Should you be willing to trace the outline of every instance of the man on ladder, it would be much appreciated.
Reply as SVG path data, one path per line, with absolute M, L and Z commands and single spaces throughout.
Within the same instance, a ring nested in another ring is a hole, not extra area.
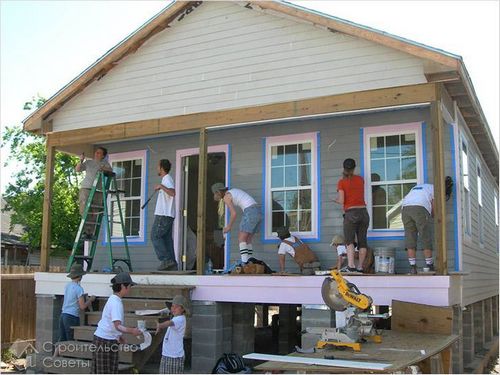
M 112 172 L 112 168 L 108 161 L 105 159 L 107 155 L 107 149 L 103 147 L 98 147 L 95 151 L 93 160 L 86 160 L 84 153 L 80 157 L 80 163 L 77 164 L 75 168 L 76 172 L 86 172 L 84 179 L 82 181 L 79 194 L 79 207 L 80 215 L 83 217 L 86 204 L 95 179 L 98 171 L 107 171 Z M 102 192 L 95 192 L 88 216 L 91 223 L 85 223 L 83 238 L 85 240 L 97 240 L 94 238 L 95 228 L 95 224 L 92 223 L 96 221 L 96 213 L 103 204 Z
M 83 153 L 79 163 L 76 167 L 76 171 L 87 171 L 80 190 L 80 210 L 82 217 L 68 262 L 67 268 L 70 269 L 74 262 L 87 265 L 87 271 L 91 270 L 97 247 L 97 242 L 102 224 L 104 226 L 106 243 L 108 250 L 109 265 L 110 269 L 120 273 L 121 267 L 115 264 L 119 262 L 126 264 L 129 271 L 133 271 L 128 246 L 124 217 L 120 201 L 120 195 L 127 194 L 125 190 L 119 190 L 116 175 L 108 162 L 103 159 L 108 154 L 105 148 L 99 147 L 95 152 L 95 160 L 85 162 Z M 123 239 L 124 257 L 118 258 L 113 255 L 112 241 L 114 224 L 119 226 L 117 231 Z M 81 244 L 86 241 L 90 241 L 88 253 L 80 255 L 82 249 Z M 111 195 L 115 195 L 112 203 L 109 199 Z

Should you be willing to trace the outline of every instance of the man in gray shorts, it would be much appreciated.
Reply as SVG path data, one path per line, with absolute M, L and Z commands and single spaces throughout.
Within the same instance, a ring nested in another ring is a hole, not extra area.
M 417 274 L 416 257 L 417 240 L 419 235 L 424 248 L 424 253 L 426 266 L 430 271 L 434 271 L 434 267 L 432 255 L 432 223 L 431 219 L 433 215 L 434 188 L 432 184 L 422 184 L 414 186 L 404 198 L 402 204 L 402 219 L 405 231 L 405 239 L 410 269 L 410 274 Z

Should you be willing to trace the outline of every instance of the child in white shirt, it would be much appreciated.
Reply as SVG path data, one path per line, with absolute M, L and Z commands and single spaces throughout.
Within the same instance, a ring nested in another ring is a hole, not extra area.
M 161 329 L 168 328 L 164 338 L 162 350 L 162 358 L 160 363 L 159 374 L 165 374 L 184 373 L 184 361 L 185 357 L 183 341 L 186 328 L 186 319 L 185 314 L 189 312 L 186 297 L 178 295 L 174 297 L 171 308 L 171 312 L 173 316 L 171 319 L 161 323 L 157 322 L 156 335 L 160 332 Z

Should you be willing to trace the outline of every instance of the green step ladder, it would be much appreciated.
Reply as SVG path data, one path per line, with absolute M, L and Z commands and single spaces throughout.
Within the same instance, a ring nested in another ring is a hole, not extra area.
M 89 194 L 72 250 L 67 266 L 67 272 L 70 272 L 71 266 L 75 263 L 83 264 L 85 262 L 87 266 L 87 271 L 91 270 L 96 250 L 100 232 L 103 222 L 106 229 L 107 245 L 110 269 L 114 272 L 119 272 L 122 268 L 115 264 L 119 262 L 125 263 L 128 267 L 129 271 L 133 271 L 129 251 L 120 199 L 120 194 L 126 192 L 123 190 L 119 190 L 116 181 L 116 173 L 109 171 L 98 171 Z M 126 258 L 115 258 L 113 254 L 111 234 L 112 234 L 112 224 L 120 224 L 121 230 Z M 119 215 L 119 220 L 115 220 L 113 209 L 111 213 L 109 212 L 108 201 L 108 197 L 113 194 L 117 197 L 115 200 Z M 93 204 L 93 199 L 96 193 L 102 193 L 102 205 L 97 205 Z M 90 238 L 84 232 L 85 225 L 94 225 L 94 231 Z M 84 241 L 91 241 L 90 251 L 88 255 L 84 255 Z M 90 208 L 98 210 L 92 212 Z

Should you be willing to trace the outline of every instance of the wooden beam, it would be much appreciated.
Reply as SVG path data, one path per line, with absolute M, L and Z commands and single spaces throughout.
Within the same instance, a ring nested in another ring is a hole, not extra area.
M 51 246 L 51 220 L 52 206 L 53 184 L 54 169 L 55 147 L 49 145 L 49 137 L 47 137 L 46 144 L 46 149 L 45 184 L 42 219 L 41 255 L 40 262 L 41 271 L 45 272 L 49 271 L 49 257 Z
M 451 82 L 458 81 L 460 80 L 460 76 L 458 72 L 454 70 L 455 71 L 450 71 L 435 73 L 425 74 L 426 79 L 427 78 L 428 82 Z
M 442 93 L 443 88 L 440 84 L 436 84 L 436 100 L 431 105 L 431 120 L 433 167 L 434 187 L 434 230 L 437 246 L 436 256 L 437 270 L 439 274 L 446 275 L 448 272 L 446 240 L 446 217 L 445 194 L 444 185 L 445 181 L 444 166 L 444 129 L 443 119 L 441 111 Z
M 206 234 L 206 204 L 207 188 L 206 184 L 207 178 L 207 132 L 206 128 L 200 129 L 199 150 L 199 163 L 198 186 L 197 224 L 197 246 L 196 255 L 197 275 L 204 275 L 205 265 L 205 256 Z
M 445 84 L 446 89 L 452 97 L 453 96 L 467 96 L 468 94 L 464 86 L 461 82 L 450 82 Z
M 164 118 L 123 123 L 54 133 L 50 141 L 52 146 L 65 146 L 73 144 L 94 143 L 129 139 L 134 137 L 158 135 L 171 132 L 196 131 L 202 128 L 215 126 L 237 124 L 286 118 L 326 114 L 348 111 L 380 108 L 431 102 L 434 98 L 435 92 L 434 84 L 419 84 L 390 88 L 361 91 L 352 93 L 340 94 L 253 107 L 181 115 Z

